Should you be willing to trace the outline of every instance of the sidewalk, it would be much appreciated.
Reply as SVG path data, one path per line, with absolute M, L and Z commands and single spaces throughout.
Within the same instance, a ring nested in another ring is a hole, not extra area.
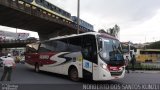
M 160 71 L 148 70 L 139 70 L 131 71 L 130 69 L 130 73 L 151 73 L 155 74 L 159 73 L 160 75 Z M 126 72 L 127 74 L 127 71 Z

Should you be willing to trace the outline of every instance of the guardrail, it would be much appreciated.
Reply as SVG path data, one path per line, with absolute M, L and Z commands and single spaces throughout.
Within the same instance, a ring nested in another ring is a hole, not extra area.
M 134 65 L 135 69 L 136 70 L 160 70 L 160 63 L 135 63 L 135 67 Z M 130 64 L 129 64 L 129 69 L 133 70 L 132 69 L 132 65 Z
M 142 66 L 150 69 L 159 69 L 160 71 L 160 63 L 141 63 Z
M 19 43 L 33 43 L 38 41 L 36 40 L 0 40 L 0 44 L 6 44 Z

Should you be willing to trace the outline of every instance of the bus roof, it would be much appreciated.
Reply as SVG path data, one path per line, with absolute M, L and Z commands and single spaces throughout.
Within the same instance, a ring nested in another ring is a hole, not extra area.
M 119 40 L 114 37 L 108 34 L 95 32 L 85 32 L 87 33 L 77 34 L 67 35 L 63 36 L 59 36 L 52 38 L 48 39 L 51 40 L 53 40 L 65 38 L 73 37 L 87 35 L 99 35 L 106 38 L 111 38 L 112 39 Z M 47 40 L 46 39 L 46 41 L 47 41 Z

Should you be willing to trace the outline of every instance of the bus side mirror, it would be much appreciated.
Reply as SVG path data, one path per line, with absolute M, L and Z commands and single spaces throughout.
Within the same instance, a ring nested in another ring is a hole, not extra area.
M 98 53 L 98 54 L 102 52 L 102 48 L 101 47 L 97 53 Z
M 98 42 L 99 50 L 102 49 L 102 41 L 101 38 Z
M 102 41 L 100 39 L 98 42 L 98 50 L 99 48 L 98 55 L 102 50 Z

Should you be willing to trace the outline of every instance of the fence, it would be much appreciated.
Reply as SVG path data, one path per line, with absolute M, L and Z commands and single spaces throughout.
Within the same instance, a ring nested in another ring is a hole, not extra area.
M 158 63 L 136 63 L 135 66 L 135 70 L 160 70 L 160 63 L 156 62 Z M 129 69 L 132 69 L 132 65 L 130 63 L 129 65 Z

